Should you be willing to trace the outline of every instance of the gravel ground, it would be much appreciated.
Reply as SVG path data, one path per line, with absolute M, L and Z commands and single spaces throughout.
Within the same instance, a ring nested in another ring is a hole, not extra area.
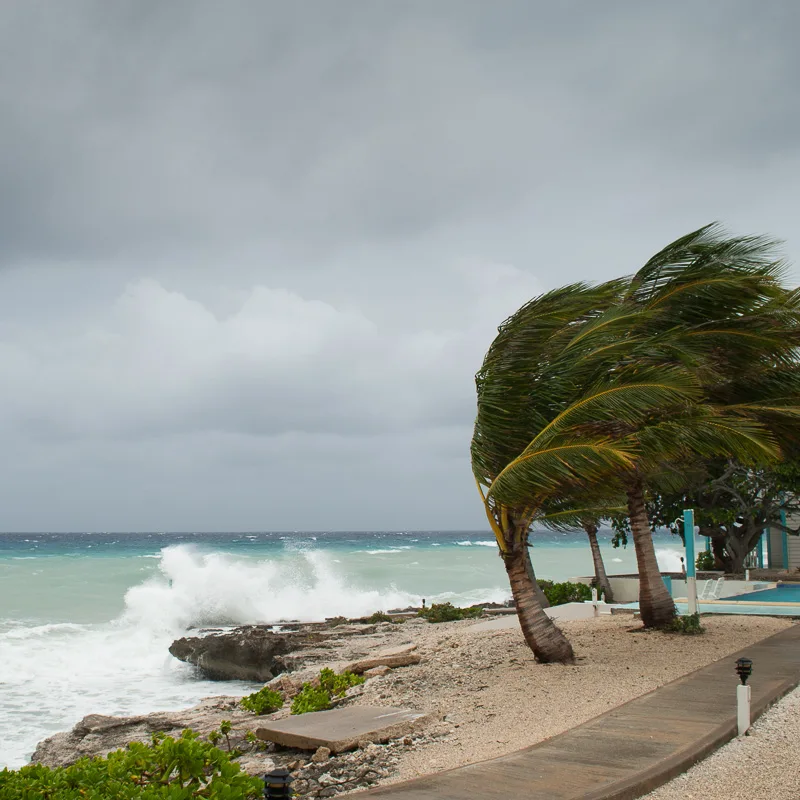
M 747 736 L 734 740 L 684 774 L 646 796 L 655 800 L 685 800 L 690 797 L 705 800 L 797 800 L 800 796 L 800 689 L 796 689 L 758 719 Z
M 390 643 L 417 642 L 422 659 L 421 664 L 399 668 L 383 677 L 371 679 L 354 702 L 359 705 L 394 705 L 432 713 L 441 721 L 431 726 L 430 734 L 400 754 L 395 773 L 387 781 L 403 780 L 506 754 L 562 732 L 679 677 L 788 627 L 792 622 L 783 619 L 748 617 L 705 617 L 706 635 L 690 637 L 644 630 L 629 617 L 612 616 L 559 623 L 573 644 L 579 662 L 574 666 L 536 664 L 518 629 L 472 632 L 468 622 L 433 625 L 415 620 L 396 627 Z

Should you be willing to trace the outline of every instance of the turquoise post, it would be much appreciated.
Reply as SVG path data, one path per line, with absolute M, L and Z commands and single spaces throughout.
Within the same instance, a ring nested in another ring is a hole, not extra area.
M 686 573 L 687 591 L 688 611 L 689 615 L 697 613 L 697 591 L 696 582 L 695 549 L 694 518 L 693 509 L 685 509 L 683 517 L 684 529 L 684 539 L 686 558 Z
M 782 565 L 783 569 L 788 570 L 789 566 L 788 547 L 788 535 L 785 528 L 787 522 L 785 509 L 781 508 L 780 513 L 781 524 L 785 527 L 782 533 Z
M 686 570 L 687 578 L 696 578 L 695 565 L 695 548 L 694 525 L 693 509 L 688 509 L 684 511 L 684 538 L 686 557 Z
M 763 531 L 758 541 L 757 550 L 757 563 L 759 569 L 764 569 L 764 533 Z

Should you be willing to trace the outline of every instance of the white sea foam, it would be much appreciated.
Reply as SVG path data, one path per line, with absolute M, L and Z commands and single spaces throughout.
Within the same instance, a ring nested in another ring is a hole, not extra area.
M 494 541 L 488 540 L 486 541 L 462 541 L 456 542 L 457 545 L 462 546 L 473 546 L 496 547 L 497 543 Z
M 682 552 L 672 549 L 659 549 L 655 551 L 659 569 L 663 572 L 681 572 L 682 568 L 681 558 Z
M 127 591 L 125 619 L 173 630 L 194 625 L 231 624 L 288 619 L 319 621 L 331 616 L 358 616 L 383 608 L 410 604 L 416 597 L 390 586 L 381 591 L 355 588 L 336 570 L 329 555 L 317 550 L 297 550 L 288 559 L 255 561 L 217 553 L 202 553 L 187 545 L 164 548 L 160 568 L 164 578 L 155 578 Z
M 19 627 L 11 627 L 4 635 L 9 639 L 29 639 L 59 632 L 76 631 L 86 631 L 88 626 L 75 623 L 51 623 L 47 624 L 34 626 L 26 626 L 21 624 Z

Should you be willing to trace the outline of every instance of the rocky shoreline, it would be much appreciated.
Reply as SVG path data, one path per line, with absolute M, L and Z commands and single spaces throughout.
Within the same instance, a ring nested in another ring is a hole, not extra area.
M 398 624 L 392 622 L 297 626 L 287 631 L 300 646 L 275 655 L 288 669 L 267 683 L 291 698 L 305 681 L 313 681 L 322 667 L 359 669 L 368 679 L 365 684 L 351 688 L 337 706 L 394 706 L 424 713 L 429 723 L 423 728 L 384 742 L 360 741 L 354 750 L 336 755 L 286 748 L 272 743 L 248 741 L 248 734 L 267 722 L 289 717 L 289 702 L 277 713 L 259 717 L 238 707 L 239 697 L 210 697 L 188 710 L 124 718 L 89 715 L 70 730 L 40 742 L 32 760 L 53 766 L 67 764 L 84 755 L 103 755 L 132 741 L 147 741 L 155 730 L 175 736 L 188 727 L 207 737 L 224 719 L 231 722 L 231 747 L 243 749 L 239 764 L 250 774 L 261 775 L 277 766 L 290 769 L 296 792 L 305 797 L 328 797 L 377 784 L 397 781 L 505 754 L 561 732 L 791 624 L 785 620 L 765 618 L 708 618 L 706 635 L 699 637 L 672 636 L 631 627 L 630 617 L 605 617 L 561 623 L 579 655 L 575 667 L 537 665 L 516 626 L 476 631 L 474 619 L 433 625 L 417 617 Z M 208 631 L 202 639 L 226 637 L 238 647 L 245 638 L 267 643 L 266 626 L 250 626 L 229 631 Z M 402 655 L 392 666 L 376 666 L 375 659 L 387 647 Z M 199 660 L 203 648 L 196 642 L 181 646 Z M 219 641 L 209 645 L 209 652 L 220 653 Z

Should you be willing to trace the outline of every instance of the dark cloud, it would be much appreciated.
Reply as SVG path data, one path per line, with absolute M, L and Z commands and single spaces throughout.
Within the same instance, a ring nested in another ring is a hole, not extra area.
M 469 479 L 467 453 L 473 401 L 472 377 L 498 323 L 536 291 L 571 280 L 604 278 L 632 270 L 666 241 L 716 218 L 743 232 L 767 232 L 786 239 L 789 257 L 798 250 L 794 198 L 800 177 L 797 31 L 800 9 L 794 2 L 498 2 L 188 2 L 74 0 L 64 4 L 19 0 L 0 7 L 0 368 L 5 389 L 0 401 L 0 444 L 15 457 L 0 468 L 8 527 L 453 527 L 484 524 Z M 126 501 L 131 484 L 142 486 L 142 503 Z M 297 486 L 319 497 L 313 515 Z M 273 489 L 268 503 L 256 488 L 266 481 Z M 336 475 L 355 476 L 338 488 Z

